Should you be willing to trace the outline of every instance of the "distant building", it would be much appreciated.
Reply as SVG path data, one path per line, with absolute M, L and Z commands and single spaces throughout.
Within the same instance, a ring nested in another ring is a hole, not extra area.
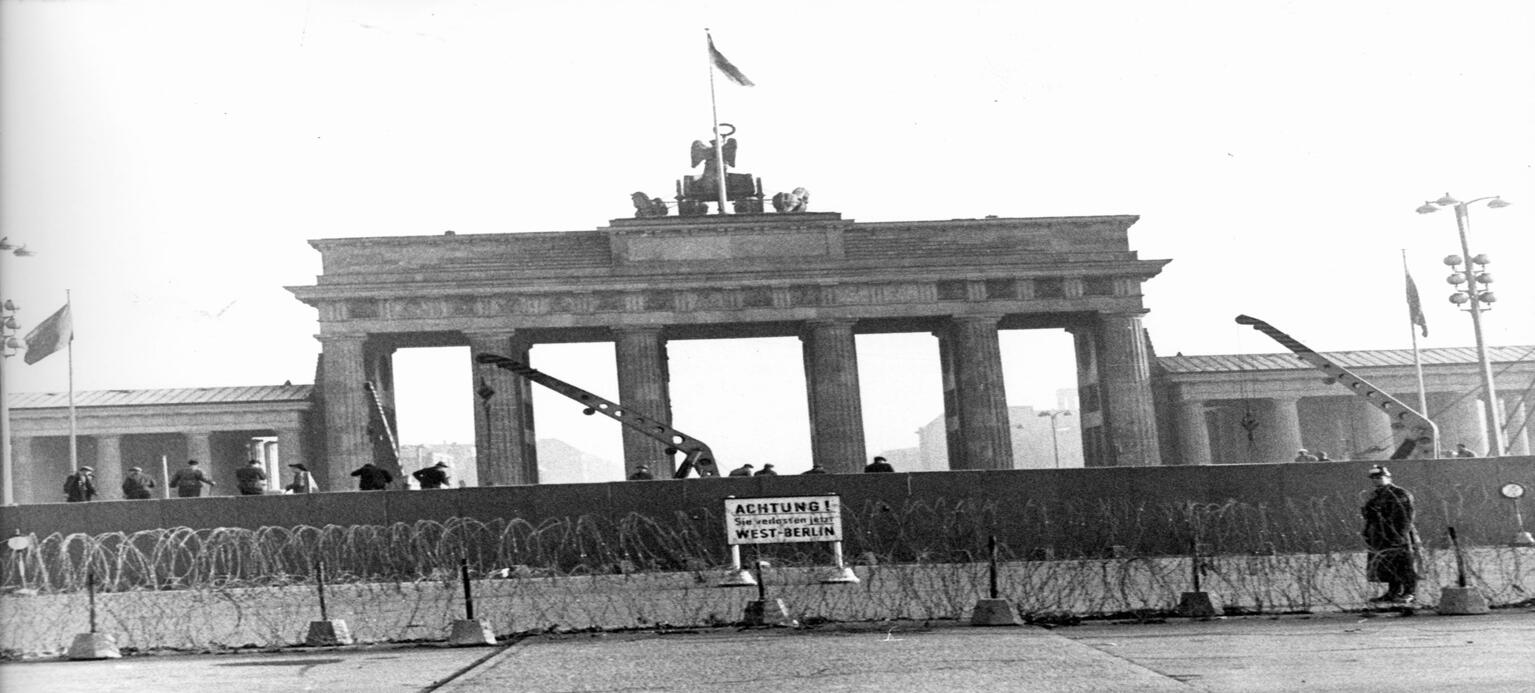
M 1074 409 L 1038 410 L 1031 406 L 1009 406 L 1009 417 L 1014 466 L 1018 469 L 1077 468 L 1083 467 L 1082 437 L 1078 414 Z M 908 469 L 897 468 L 901 471 L 948 471 L 947 444 L 943 417 L 938 417 L 918 430 L 919 443 L 917 463 Z M 1052 418 L 1045 414 L 1051 411 L 1067 412 L 1054 417 L 1056 431 L 1052 437 Z M 1058 396 L 1061 401 L 1074 401 L 1074 397 Z M 1056 458 L 1056 444 L 1059 444 L 1059 462 Z

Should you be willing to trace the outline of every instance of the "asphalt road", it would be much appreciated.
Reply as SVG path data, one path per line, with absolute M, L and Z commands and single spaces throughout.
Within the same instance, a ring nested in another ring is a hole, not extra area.
M 836 624 L 804 629 L 722 628 L 677 631 L 538 635 L 493 648 L 450 648 L 436 644 L 287 649 L 233 654 L 167 655 L 84 662 L 54 660 L 0 664 L 0 690 L 15 691 L 366 691 L 694 692 L 731 690 L 975 692 L 998 691 L 1535 691 L 1535 608 L 1472 616 L 1335 613 L 1312 616 L 1250 617 L 1204 620 L 1171 619 L 1157 623 L 1093 623 L 1049 629 L 1034 627 L 973 627 L 957 623 Z

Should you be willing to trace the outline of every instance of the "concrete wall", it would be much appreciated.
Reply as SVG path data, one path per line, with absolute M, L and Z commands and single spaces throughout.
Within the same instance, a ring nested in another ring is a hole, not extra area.
M 1104 555 L 1116 544 L 1135 554 L 1177 553 L 1191 538 L 1184 507 L 1199 503 L 1211 529 L 1199 538 L 1219 551 L 1307 550 L 1320 541 L 1335 550 L 1357 544 L 1359 493 L 1368 489 L 1368 462 L 1296 464 L 824 475 L 704 479 L 403 491 L 51 504 L 0 508 L 0 534 L 23 534 L 132 532 L 163 527 L 211 528 L 313 525 L 384 525 L 422 520 L 522 518 L 536 524 L 546 519 L 590 515 L 616 520 L 634 512 L 674 525 L 680 513 L 707 525 L 718 519 L 725 497 L 842 494 L 849 552 L 899 547 L 894 555 L 926 547 L 938 550 L 954 542 L 953 532 L 993 533 L 1015 551 L 1051 550 L 1055 556 Z M 1512 502 L 1496 495 L 1501 484 L 1518 482 L 1535 492 L 1535 457 L 1391 462 L 1397 483 L 1417 495 L 1420 531 L 1427 542 L 1440 542 L 1449 523 L 1468 544 L 1503 543 L 1516 533 Z M 1521 500 L 1524 517 L 1535 519 L 1535 499 Z

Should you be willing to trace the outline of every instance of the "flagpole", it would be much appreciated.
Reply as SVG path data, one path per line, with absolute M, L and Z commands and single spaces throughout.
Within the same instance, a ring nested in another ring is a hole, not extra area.
M 66 289 L 66 309 L 70 311 L 71 317 L 71 327 L 67 345 L 68 375 L 69 442 L 71 473 L 79 468 L 78 459 L 77 432 L 76 412 L 74 396 L 73 367 L 73 321 L 70 291 Z
M 1417 328 L 1410 311 L 1409 316 L 1409 332 L 1411 340 L 1417 388 L 1419 411 L 1425 418 L 1429 418 L 1426 395 L 1426 388 L 1418 342 Z M 1401 251 L 1404 275 L 1410 278 L 1410 273 L 1408 269 L 1406 252 L 1404 247 Z M 1437 459 L 1440 455 L 1440 441 L 1436 438 L 1433 444 L 1433 457 Z
M 706 39 L 711 106 L 711 112 L 714 140 L 714 152 L 717 174 L 718 214 L 726 214 L 727 202 L 726 172 L 723 154 L 723 142 L 721 142 L 715 85 L 714 49 L 712 43 L 712 37 L 706 27 Z
M 13 481 L 14 476 L 11 445 L 10 418 L 7 396 L 3 382 L 6 361 L 10 355 L 0 353 L 0 485 L 0 505 L 9 506 L 15 504 Z M 4 341 L 9 337 L 4 330 L 0 330 L 0 352 L 5 349 Z M 0 316 L 1 321 L 6 316 Z

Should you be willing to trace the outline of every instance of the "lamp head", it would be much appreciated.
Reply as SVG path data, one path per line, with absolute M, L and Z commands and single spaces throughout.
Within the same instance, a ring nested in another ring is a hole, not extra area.
M 1447 266 L 1454 267 L 1458 265 L 1462 262 L 1461 256 L 1453 254 L 1443 258 L 1443 263 Z
M 1432 203 L 1440 206 L 1453 206 L 1459 204 L 1458 200 L 1454 198 L 1448 193 L 1436 200 Z
M 1490 258 L 1485 254 L 1478 254 L 1472 257 L 1472 262 L 1478 265 L 1485 265 L 1490 264 Z
M 1487 203 L 1487 207 L 1494 209 L 1502 208 L 1510 206 L 1512 203 L 1502 200 L 1501 197 L 1496 197 Z
M 1426 202 L 1415 210 L 1420 214 L 1427 214 L 1437 212 L 1438 208 L 1431 202 Z

